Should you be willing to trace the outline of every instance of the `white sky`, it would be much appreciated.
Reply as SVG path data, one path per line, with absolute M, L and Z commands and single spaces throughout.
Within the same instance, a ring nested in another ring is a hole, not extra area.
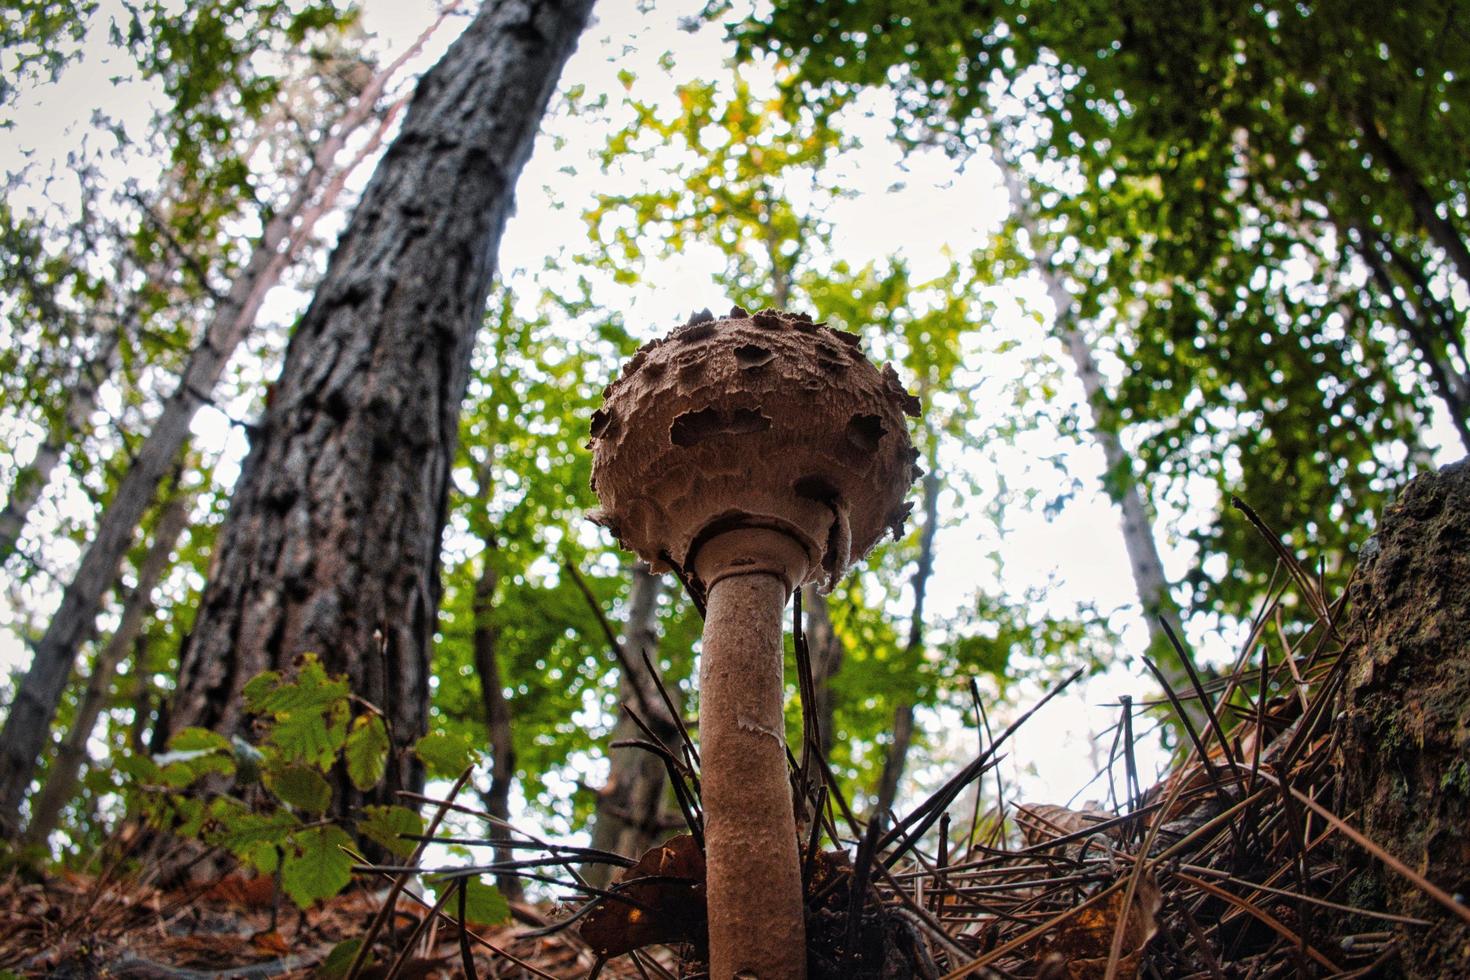
M 999 538 L 990 522 L 977 517 L 942 532 L 930 594 L 933 610 L 941 615 L 965 605 L 977 585 L 1019 596 L 1032 587 L 1049 585 L 1057 611 L 1085 601 L 1113 615 L 1125 651 L 1142 649 L 1146 642 L 1115 512 L 1101 492 L 1102 458 L 1092 447 L 1068 444 L 1021 446 L 1002 457 L 1001 469 L 1015 481 L 1035 480 L 1024 473 L 1040 456 L 1059 453 L 1084 488 L 1055 517 L 1011 511 L 1009 533 Z M 861 192 L 830 212 L 842 254 L 855 266 L 901 253 L 920 281 L 946 265 L 945 247 L 961 255 L 979 246 L 1009 204 L 990 165 L 978 160 L 961 169 L 935 151 L 902 158 L 887 141 L 886 106 L 880 95 L 867 100 L 873 117 L 853 116 L 852 127 L 866 148 L 854 158 L 842 181 Z M 729 52 L 717 25 L 686 32 L 677 26 L 702 6 L 701 0 L 659 0 L 645 13 L 634 0 L 600 0 L 593 23 L 561 80 L 618 99 L 624 94 L 617 72 L 633 71 L 638 98 L 670 97 L 678 82 L 721 77 Z M 542 138 L 519 184 L 517 212 L 501 246 L 502 271 L 513 281 L 526 286 L 547 255 L 586 243 L 581 214 L 602 186 L 590 155 L 602 147 L 606 133 L 560 116 L 549 124 L 566 144 Z M 1010 747 L 1007 778 L 1035 802 L 1063 802 L 1091 776 L 1106 746 L 1093 737 L 1112 723 L 1119 694 L 1145 695 L 1150 686 L 1122 663 L 1048 707 L 1023 728 Z M 671 261 L 650 265 L 642 287 L 630 290 L 601 285 L 598 298 L 625 311 L 627 323 L 646 340 L 661 335 L 694 310 L 707 307 L 719 312 L 730 305 L 712 283 L 720 263 L 711 250 L 693 249 Z M 44 155 L 73 144 L 82 136 L 99 87 L 117 68 L 95 60 L 79 66 L 19 113 L 0 164 L 13 165 L 16 151 L 27 146 Z M 384 49 L 383 62 L 411 42 L 431 19 L 432 6 L 420 0 L 365 0 L 364 25 Z M 1037 287 L 1021 285 L 987 328 L 1063 356 L 1023 312 L 1027 306 L 1048 309 Z M 243 455 L 243 439 L 220 412 L 205 410 L 194 425 L 200 441 L 222 447 L 227 461 Z M 1188 625 L 1189 639 L 1205 658 L 1227 656 L 1240 638 L 1211 634 L 1209 624 L 1201 620 Z M 108 110 L 143 121 L 152 96 L 137 85 L 108 93 Z M 11 611 L 0 606 L 0 666 L 17 666 L 28 658 L 8 624 Z M 275 322 L 288 322 L 305 297 L 282 289 L 273 295 L 266 314 Z M 1160 533 L 1167 573 L 1176 580 L 1187 572 L 1193 557 Z M 951 758 L 972 750 L 973 734 L 961 728 L 946 736 Z M 1081 388 L 1065 373 L 1064 397 L 1079 411 Z M 986 554 L 1000 552 L 1003 582 L 978 581 L 994 573 Z M 961 723 L 932 716 L 920 720 L 948 731 Z M 915 777 L 931 787 L 941 774 L 931 766 Z M 59 568 L 76 559 L 64 547 L 51 555 Z M 1016 360 L 985 364 L 981 370 L 1014 371 Z M 429 63 L 450 40 L 446 32 L 424 56 Z M 1445 426 L 1435 432 L 1439 447 L 1452 445 Z M 1165 512 L 1164 525 L 1196 516 Z M 1202 496 L 1191 505 L 1212 509 L 1214 497 Z M 658 63 L 665 51 L 674 55 L 669 72 Z

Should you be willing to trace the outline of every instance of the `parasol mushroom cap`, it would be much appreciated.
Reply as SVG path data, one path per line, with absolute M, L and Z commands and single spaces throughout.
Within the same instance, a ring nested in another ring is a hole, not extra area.
M 603 507 L 590 516 L 660 572 L 676 565 L 696 589 L 703 591 L 693 560 L 702 544 L 726 530 L 773 527 L 793 537 L 807 552 L 805 576 L 794 587 L 817 580 L 828 590 L 890 530 L 897 539 L 912 505 L 902 499 L 920 472 L 903 415 L 918 416 L 919 405 L 888 364 L 877 369 L 861 352 L 857 336 L 833 329 L 804 315 L 767 310 L 752 315 L 739 307 L 718 320 L 705 310 L 664 338 L 641 347 L 609 388 L 591 423 L 592 483 Z

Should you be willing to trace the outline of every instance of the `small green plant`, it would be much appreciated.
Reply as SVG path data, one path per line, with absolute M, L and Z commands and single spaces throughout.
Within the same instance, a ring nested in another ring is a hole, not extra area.
M 365 792 L 382 781 L 392 745 L 381 714 L 367 704 L 354 718 L 352 697 L 346 677 L 329 675 L 315 655 L 304 655 L 289 676 L 271 670 L 254 677 L 244 688 L 245 710 L 257 717 L 258 745 L 195 727 L 178 731 L 160 756 L 129 756 L 120 765 L 130 778 L 132 807 L 152 825 L 221 848 L 261 874 L 277 876 L 281 889 L 302 909 L 338 893 L 351 881 L 353 833 L 404 859 L 413 853 L 424 822 L 414 810 L 398 805 L 364 805 L 348 819 L 330 816 L 334 792 L 328 776 L 339 765 L 353 786 Z M 422 738 L 414 748 L 432 775 L 457 775 L 477 758 L 465 740 L 435 732 Z

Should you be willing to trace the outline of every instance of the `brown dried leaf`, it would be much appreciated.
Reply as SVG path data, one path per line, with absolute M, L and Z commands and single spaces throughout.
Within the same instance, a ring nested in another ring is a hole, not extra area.
M 653 944 L 689 942 L 701 946 L 706 940 L 705 863 L 703 854 L 691 835 L 679 835 L 646 852 L 633 867 L 626 869 L 610 890 L 640 904 L 636 905 L 608 897 L 598 898 L 578 928 L 581 935 L 595 954 L 605 959 Z
M 1054 839 L 1088 831 L 1100 823 L 1113 819 L 1112 815 L 1093 808 L 1074 810 L 1062 806 L 1043 804 L 1023 804 L 1016 807 L 1016 821 L 1028 846 L 1034 846 Z
M 1100 980 L 1105 976 L 1114 934 L 1118 924 L 1125 892 L 1119 890 L 1098 904 L 1084 909 L 1063 923 L 1047 937 L 1047 950 L 1037 964 L 1046 975 L 1064 977 L 1074 980 Z M 1151 876 L 1144 874 L 1140 879 L 1124 925 L 1123 943 L 1116 977 L 1122 980 L 1137 976 L 1145 947 L 1159 929 L 1156 916 L 1162 904 L 1161 892 Z

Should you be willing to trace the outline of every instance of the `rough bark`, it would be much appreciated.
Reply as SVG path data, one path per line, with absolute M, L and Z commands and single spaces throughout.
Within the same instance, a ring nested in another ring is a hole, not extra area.
M 1368 836 L 1450 895 L 1470 895 L 1470 704 L 1470 462 L 1469 458 L 1413 481 L 1387 513 L 1354 578 L 1343 628 L 1348 671 L 1344 691 L 1345 709 L 1337 721 L 1344 796 L 1337 809 Z M 1350 904 L 1427 918 L 1433 927 L 1402 929 L 1401 976 L 1470 976 L 1470 928 L 1406 881 L 1348 844 L 1342 858 L 1359 869 L 1348 896 Z
M 592 0 L 508 0 L 486 5 L 419 85 L 398 138 L 383 157 L 288 348 L 284 367 L 244 465 L 191 637 L 183 650 L 178 690 L 162 732 L 193 724 L 228 733 L 242 730 L 240 689 L 258 671 L 288 665 L 303 652 L 316 651 L 329 670 L 350 676 L 355 692 L 385 711 L 394 745 L 385 781 L 369 794 L 358 793 L 341 774 L 333 806 L 342 813 L 365 800 L 386 801 L 422 780 L 409 747 L 427 725 L 429 658 L 440 592 L 438 561 L 462 396 L 516 180 L 529 154 L 551 93 L 589 13 Z
M 234 351 L 251 331 L 263 300 L 310 239 L 314 224 L 346 181 L 344 173 L 336 172 L 335 159 L 350 134 L 372 116 L 388 79 L 386 71 L 373 82 L 318 148 L 312 163 L 287 202 L 267 224 L 250 257 L 227 294 L 219 302 L 173 393 L 166 399 L 152 427 L 118 485 L 42 638 L 34 645 L 32 661 L 14 697 L 0 735 L 0 828 L 18 824 L 20 807 L 80 647 L 91 635 L 105 598 L 116 581 L 120 566 L 140 523 L 188 437 L 194 414 L 212 393 Z
M 608 779 L 598 796 L 591 840 L 594 848 L 637 858 L 667 836 L 660 820 L 664 808 L 666 772 L 663 762 L 651 752 L 635 746 L 609 749 L 610 769 Z M 653 679 L 644 667 L 643 653 L 656 662 L 658 600 L 666 584 L 662 576 L 653 575 L 644 563 L 632 567 L 627 618 L 620 641 L 632 670 L 623 672 L 620 682 L 620 702 L 641 711 L 640 704 L 656 710 L 644 720 L 676 758 L 679 754 L 679 731 L 676 723 L 664 708 Z M 646 737 L 625 711 L 620 713 L 611 735 L 612 742 Z M 591 884 L 600 888 L 610 880 L 613 869 L 605 864 L 589 864 L 581 871 Z
M 510 706 L 504 692 L 498 657 L 500 630 L 494 619 L 494 604 L 498 581 L 494 558 L 497 543 L 492 535 L 485 540 L 484 564 L 473 594 L 473 630 L 472 645 L 475 668 L 479 681 L 491 753 L 491 783 L 483 797 L 488 815 L 502 823 L 490 827 L 490 839 L 495 842 L 507 841 L 512 837 L 506 825 L 510 818 L 509 800 L 516 773 L 516 755 L 514 747 Z M 512 874 L 497 874 L 496 885 L 508 898 L 519 899 L 522 891 L 520 879 Z M 494 858 L 496 864 L 515 860 L 515 851 L 508 847 L 496 847 Z M 482 493 L 490 488 L 482 482 Z
M 31 817 L 23 838 L 30 843 L 43 843 L 56 827 L 62 810 L 75 794 L 82 768 L 87 760 L 87 744 L 99 718 L 109 701 L 113 679 L 119 666 L 131 650 L 154 606 L 151 596 L 167 569 L 175 547 L 187 526 L 194 495 L 182 492 L 165 505 L 156 523 L 153 542 L 137 570 L 137 581 L 125 604 L 119 625 L 95 658 L 86 687 L 71 727 L 59 745 L 44 782 L 32 805 Z

